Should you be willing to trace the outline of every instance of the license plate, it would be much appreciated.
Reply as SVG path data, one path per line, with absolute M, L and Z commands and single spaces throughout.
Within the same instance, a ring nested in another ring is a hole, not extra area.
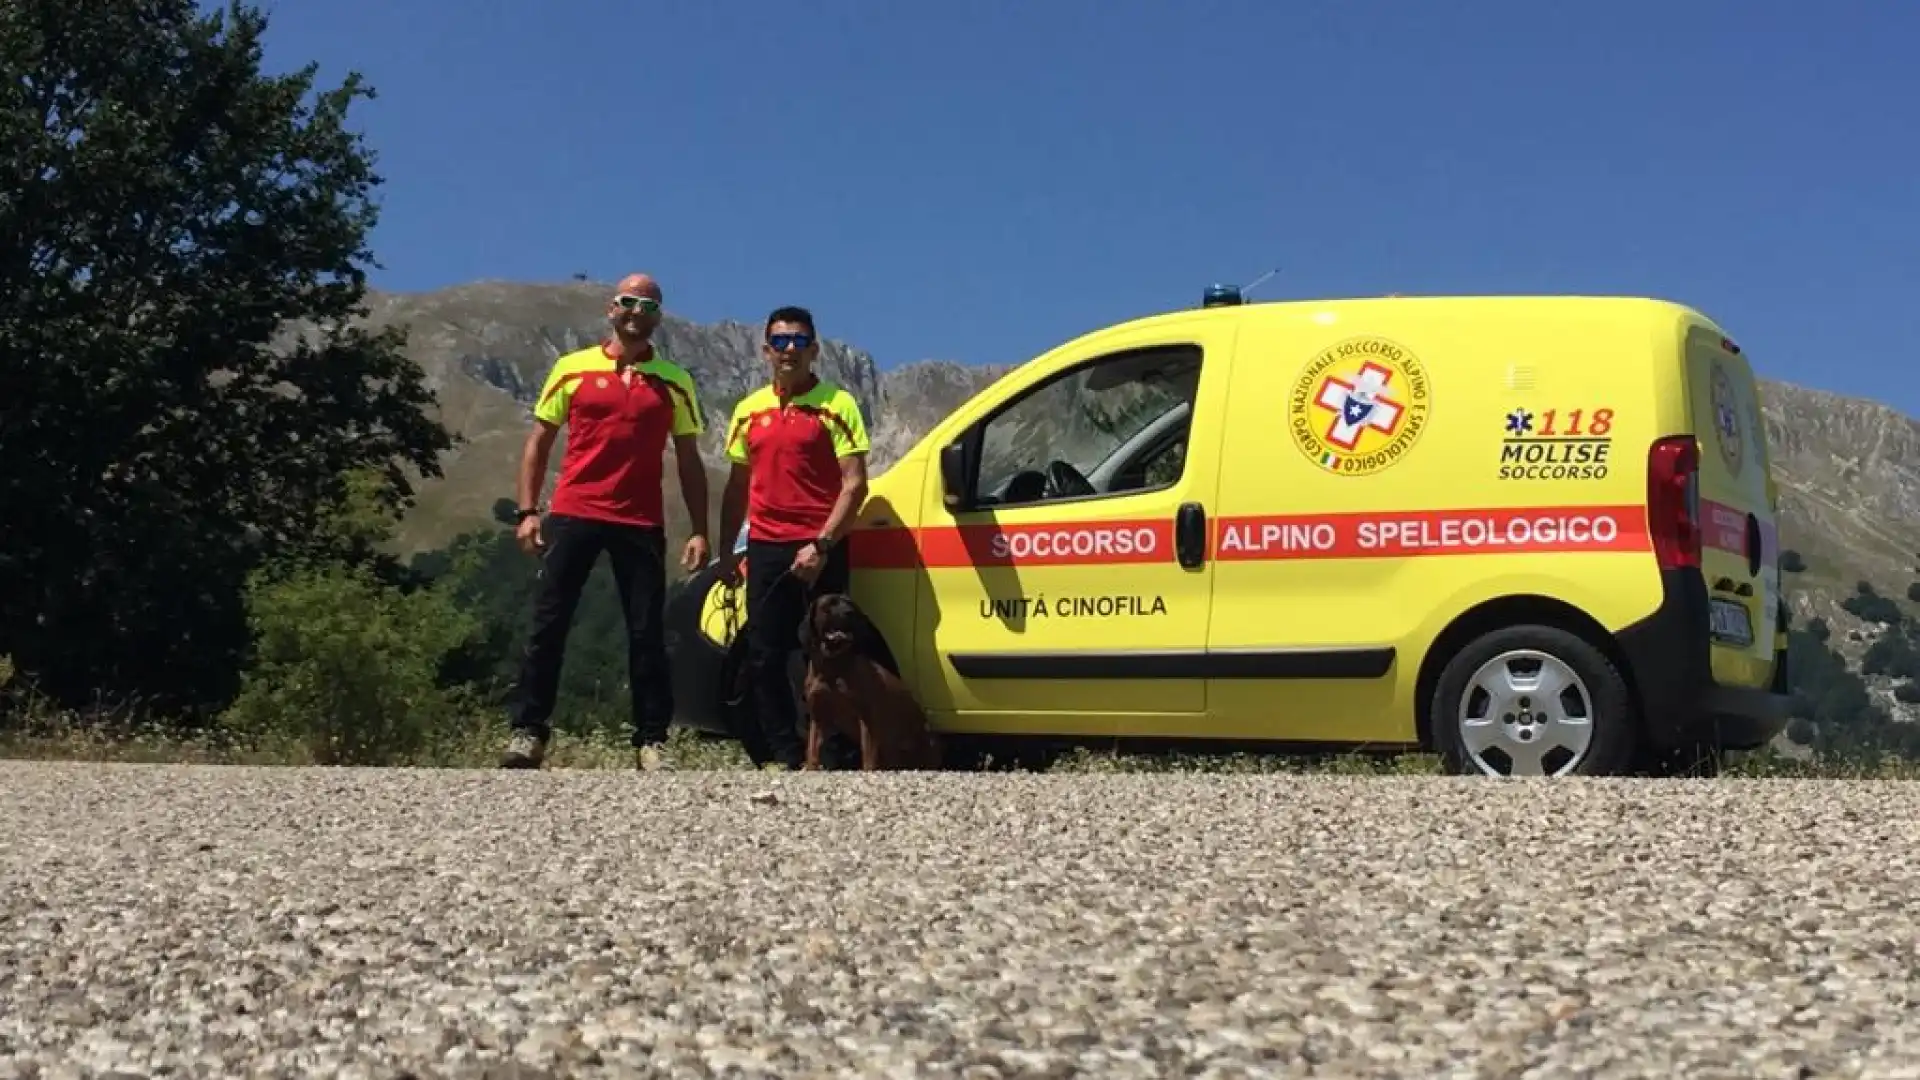
M 1750 614 L 1745 604 L 1732 601 L 1712 599 L 1710 609 L 1710 622 L 1711 634 L 1716 640 L 1741 646 L 1752 645 L 1753 637 Z

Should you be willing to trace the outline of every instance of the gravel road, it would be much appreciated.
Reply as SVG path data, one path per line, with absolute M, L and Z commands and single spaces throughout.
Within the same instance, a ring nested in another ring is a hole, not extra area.
M 1495 783 L 1429 778 L 486 772 L 282 770 L 0 763 L 0 1077 L 129 1075 L 494 1076 L 654 1075 L 1143 1076 L 1198 1075 L 1716 1077 L 1920 1076 L 1915 858 L 1920 785 L 1826 781 Z

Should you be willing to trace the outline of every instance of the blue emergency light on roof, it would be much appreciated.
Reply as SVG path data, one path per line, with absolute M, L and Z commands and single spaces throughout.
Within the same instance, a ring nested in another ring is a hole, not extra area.
M 1222 284 L 1212 284 L 1203 292 L 1203 307 L 1230 306 L 1243 304 L 1242 292 L 1237 286 Z

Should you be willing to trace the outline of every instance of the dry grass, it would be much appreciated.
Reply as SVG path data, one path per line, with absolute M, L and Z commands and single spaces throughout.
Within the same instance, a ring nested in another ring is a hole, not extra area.
M 269 743 L 242 741 L 220 730 L 194 732 L 139 717 L 130 710 L 101 708 L 85 714 L 51 709 L 42 699 L 12 684 L 14 672 L 10 658 L 0 660 L 0 725 L 0 759 L 307 767 L 315 763 L 309 750 L 296 741 Z M 1102 774 L 1159 772 L 1246 774 L 1437 775 L 1444 772 L 1439 757 L 1429 753 L 1382 755 L 1352 753 L 1306 756 L 1247 754 L 1211 755 L 1133 755 L 1081 749 L 1059 757 L 1048 771 L 1059 773 Z M 1826 762 L 1793 758 L 1768 749 L 1734 757 L 1722 772 L 1728 778 L 1920 780 L 1920 762 L 1895 759 Z M 503 717 L 475 718 L 408 759 L 390 763 L 400 767 L 493 768 L 509 734 Z M 549 749 L 550 768 L 584 770 L 633 768 L 633 751 L 624 739 L 598 733 L 581 734 L 561 731 Z M 738 742 L 716 739 L 685 729 L 672 731 L 666 752 L 670 766 L 683 771 L 747 771 L 752 765 Z
M 246 743 L 217 732 L 179 732 L 154 723 L 116 724 L 69 716 L 41 715 L 0 734 L 0 758 L 141 763 L 181 763 L 301 767 L 313 765 L 312 755 L 296 743 Z M 478 722 L 457 738 L 439 740 L 420 754 L 390 764 L 400 767 L 457 768 L 494 768 L 508 736 L 504 722 Z M 634 752 L 626 742 L 609 737 L 557 732 L 549 751 L 550 767 L 568 769 L 632 769 Z M 737 744 L 706 739 L 688 730 L 675 730 L 668 744 L 669 759 L 677 769 L 748 769 L 749 763 Z
M 155 723 L 127 723 L 108 718 L 40 713 L 0 733 L 0 758 L 141 763 L 188 763 L 291 767 L 311 766 L 312 758 L 297 745 L 246 745 L 216 732 L 180 732 Z M 1082 749 L 1058 758 L 1049 772 L 1082 774 L 1161 773 L 1257 774 L 1436 775 L 1443 771 L 1437 755 L 1418 753 L 1382 756 L 1353 753 L 1312 756 L 1259 755 L 1127 755 Z M 1764 751 L 1737 757 L 1722 773 L 1727 778 L 1768 778 L 1920 780 L 1920 762 L 1889 760 L 1874 762 L 1812 762 Z M 494 768 L 508 733 L 503 721 L 477 721 L 457 738 L 440 741 L 413 758 L 391 763 L 398 767 Z M 623 739 L 605 735 L 559 732 L 550 750 L 549 767 L 568 770 L 632 769 L 632 750 Z M 668 743 L 668 760 L 674 769 L 744 771 L 752 767 L 739 744 L 676 728 Z

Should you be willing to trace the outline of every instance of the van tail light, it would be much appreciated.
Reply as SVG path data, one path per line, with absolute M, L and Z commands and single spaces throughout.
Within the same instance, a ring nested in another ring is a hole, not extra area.
M 1664 568 L 1698 568 L 1701 563 L 1702 533 L 1699 506 L 1699 453 L 1697 441 L 1690 435 L 1660 438 L 1652 444 L 1649 453 L 1647 508 L 1650 536 L 1658 564 Z

